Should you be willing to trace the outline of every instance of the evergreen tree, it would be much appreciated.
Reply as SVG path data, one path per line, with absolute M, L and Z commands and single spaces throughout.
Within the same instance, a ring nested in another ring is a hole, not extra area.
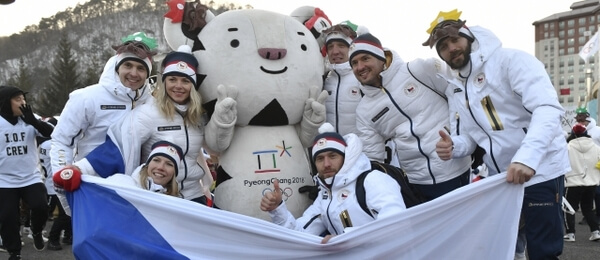
M 27 96 L 27 102 L 35 103 L 34 97 L 35 97 L 34 93 L 30 93 L 34 91 L 33 86 L 33 82 L 31 76 L 31 72 L 25 64 L 24 59 L 21 57 L 19 60 L 19 69 L 16 76 L 11 77 L 8 81 L 8 85 L 17 87 L 24 91 L 29 93 Z
M 71 44 L 68 40 L 68 36 L 64 33 L 59 42 L 57 54 L 52 64 L 52 70 L 50 74 L 48 83 L 38 99 L 39 103 L 37 107 L 38 111 L 43 111 L 48 115 L 56 115 L 61 112 L 68 99 L 70 92 L 81 87 L 78 73 L 76 69 L 77 63 L 72 53 Z
M 100 67 L 97 61 L 97 59 L 93 59 L 92 62 L 91 66 L 88 67 L 85 72 L 85 78 L 83 82 L 83 86 L 88 86 L 99 83 L 99 67 L 100 69 L 103 67 Z
M 23 58 L 21 57 L 19 60 L 19 69 L 17 75 L 14 76 L 9 79 L 8 84 L 19 88 L 26 92 L 31 92 L 33 88 L 33 84 L 30 73 L 31 73 L 27 67 L 26 66 Z

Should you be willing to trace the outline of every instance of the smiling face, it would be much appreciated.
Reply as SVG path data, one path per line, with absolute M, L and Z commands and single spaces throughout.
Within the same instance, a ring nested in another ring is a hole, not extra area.
M 245 109 L 238 109 L 237 125 L 285 125 L 299 123 L 302 117 L 305 101 L 309 98 L 309 86 L 322 86 L 323 61 L 318 44 L 310 31 L 299 22 L 289 16 L 267 11 L 255 10 L 237 10 L 226 12 L 217 16 L 206 25 L 198 36 L 205 49 L 193 52 L 200 62 L 198 73 L 206 76 L 199 89 L 204 101 L 208 103 L 217 99 L 217 88 L 219 84 L 235 86 L 238 90 L 237 106 Z
M 119 76 L 121 82 L 124 86 L 133 90 L 136 90 L 142 87 L 145 83 L 148 73 L 145 66 L 141 63 L 136 61 L 130 60 L 126 60 L 119 66 L 117 72 Z
M 466 66 L 470 62 L 471 45 L 468 40 L 464 37 L 460 36 L 449 36 L 439 41 L 436 46 L 436 49 L 441 59 L 445 61 L 452 69 L 460 69 Z
M 153 182 L 162 186 L 166 186 L 172 180 L 175 175 L 175 164 L 171 160 L 164 156 L 156 155 L 152 159 L 148 164 L 148 176 L 152 178 Z
M 370 86 L 379 87 L 382 85 L 380 74 L 383 70 L 384 66 L 384 62 L 376 58 L 372 55 L 367 53 L 360 53 L 353 56 L 352 60 L 350 61 L 354 75 L 361 84 Z
M 170 75 L 165 78 L 164 85 L 168 96 L 176 103 L 181 105 L 186 104 L 189 100 L 190 96 L 190 92 L 193 88 L 193 83 L 188 77 Z
M 327 52 L 327 56 L 331 64 L 340 64 L 348 61 L 349 56 L 348 58 L 349 47 L 347 43 L 344 43 L 338 40 L 333 40 L 335 41 L 330 41 L 326 46 Z

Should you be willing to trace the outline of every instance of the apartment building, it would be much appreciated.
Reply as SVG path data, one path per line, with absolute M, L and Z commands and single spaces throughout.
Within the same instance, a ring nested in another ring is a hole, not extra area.
M 579 54 L 583 50 L 585 45 L 598 30 L 600 23 L 600 1 L 596 0 L 575 1 L 569 8 L 572 10 L 554 14 L 533 23 L 535 27 L 535 56 L 544 64 L 547 71 L 559 96 L 560 103 L 566 108 L 584 105 L 588 91 L 588 85 L 593 96 L 588 96 L 590 100 L 594 99 L 599 85 L 597 81 L 599 77 L 598 63 L 600 55 L 591 53 L 587 60 L 582 59 Z M 585 80 L 589 77 L 589 83 Z M 586 49 L 584 53 L 590 50 Z

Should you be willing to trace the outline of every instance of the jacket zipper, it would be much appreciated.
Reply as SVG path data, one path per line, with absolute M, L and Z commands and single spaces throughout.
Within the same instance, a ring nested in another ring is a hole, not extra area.
M 379 88 L 389 97 L 389 98 L 398 111 L 408 119 L 410 123 L 410 128 L 411 134 L 417 141 L 417 145 L 420 153 L 425 157 L 427 164 L 427 168 L 434 185 L 437 184 L 436 180 L 431 169 L 431 164 L 430 159 L 427 155 L 422 149 L 421 142 L 420 138 L 414 133 L 413 126 L 413 122 L 411 118 L 402 110 L 392 97 L 390 93 L 383 86 Z
M 468 81 L 469 77 L 468 76 L 464 78 L 465 98 L 466 105 L 470 113 L 470 114 L 474 121 L 477 125 L 485 134 L 488 138 L 489 144 L 489 149 L 490 149 L 489 153 L 497 173 L 501 172 L 499 167 L 495 159 L 493 151 L 493 144 L 491 136 L 485 130 L 480 124 L 475 117 L 471 108 L 469 104 L 468 87 Z

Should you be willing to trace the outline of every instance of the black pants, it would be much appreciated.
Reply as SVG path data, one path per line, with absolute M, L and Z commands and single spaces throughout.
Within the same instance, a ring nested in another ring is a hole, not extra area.
M 65 230 L 64 238 L 72 238 L 72 228 L 71 217 L 66 214 L 61 204 L 56 195 L 50 195 L 58 200 L 58 208 L 59 212 L 58 216 L 54 221 L 51 228 L 48 238 L 50 242 L 58 243 L 60 238 L 61 231 Z
M 587 222 L 590 230 L 592 232 L 599 229 L 597 220 L 593 209 L 594 205 L 594 199 L 596 188 L 598 186 L 578 186 L 574 187 L 566 187 L 566 199 L 576 212 L 581 204 L 581 211 Z M 566 233 L 575 233 L 575 216 L 570 214 L 565 213 L 566 223 Z
M 49 218 L 53 218 L 54 210 L 56 209 L 57 205 L 61 205 L 58 203 L 60 203 L 58 197 L 55 195 L 48 195 L 48 214 Z
M 20 253 L 21 249 L 20 226 L 20 214 L 19 203 L 21 199 L 28 205 L 31 211 L 31 229 L 34 234 L 40 233 L 44 229 L 48 216 L 47 195 L 45 185 L 42 182 L 19 188 L 0 188 L 0 233 L 3 240 L 3 244 L 9 253 Z
M 429 185 L 417 184 L 413 184 L 421 193 L 425 198 L 428 201 L 432 200 L 441 196 L 449 192 L 466 185 L 470 183 L 470 178 L 471 168 L 462 174 L 450 180 L 440 183 Z

